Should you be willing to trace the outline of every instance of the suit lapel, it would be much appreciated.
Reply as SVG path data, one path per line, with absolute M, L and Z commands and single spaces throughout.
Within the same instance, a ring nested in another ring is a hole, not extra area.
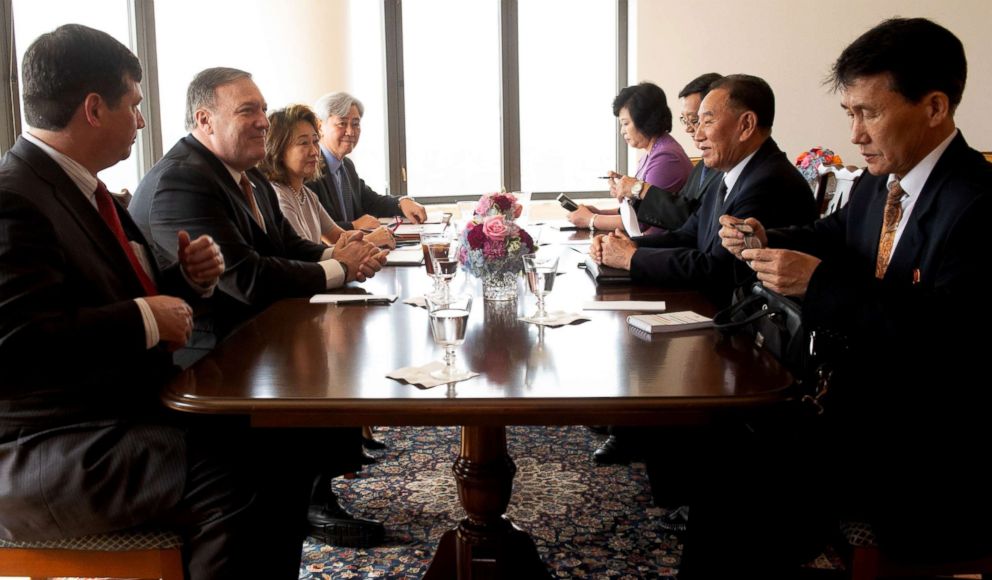
M 108 263 L 111 269 L 130 285 L 129 292 L 137 296 L 143 296 L 145 292 L 127 256 L 118 241 L 97 210 L 56 162 L 33 144 L 20 138 L 10 152 L 32 167 L 36 174 L 51 185 L 51 194 L 92 241 L 98 252 Z M 147 247 L 145 240 L 137 230 L 127 211 L 114 200 L 120 218 L 130 239 L 137 241 Z
M 186 144 L 199 153 L 203 157 L 214 172 L 215 177 L 222 188 L 233 201 L 233 205 L 240 209 L 240 220 L 251 228 L 254 239 L 265 233 L 255 220 L 252 210 L 240 187 L 223 163 L 218 158 L 190 134 L 183 138 Z M 270 219 L 263 211 L 263 219 Z M 256 203 L 259 204 L 259 196 L 255 195 Z
M 924 245 L 924 227 L 929 219 L 935 200 L 956 163 L 965 155 L 967 146 L 964 141 L 963 136 L 959 133 L 941 156 L 927 180 L 904 226 L 903 232 L 890 260 L 889 266 L 886 272 L 886 278 L 913 280 L 913 269 L 919 267 L 919 257 Z

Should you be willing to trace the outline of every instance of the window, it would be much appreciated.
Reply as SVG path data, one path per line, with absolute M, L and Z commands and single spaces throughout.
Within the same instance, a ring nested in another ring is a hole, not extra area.
M 591 191 L 603 189 L 603 182 L 596 177 L 605 175 L 607 170 L 620 170 L 616 165 L 616 121 L 612 114 L 611 104 L 616 94 L 616 3 L 599 0 L 528 0 L 519 3 L 519 55 L 521 188 L 525 191 Z M 547 26 L 566 15 L 569 26 Z
M 407 192 L 412 195 L 451 195 L 474 196 L 501 189 L 500 140 L 499 14 L 497 3 L 492 1 L 466 2 L 462 0 L 408 0 L 402 3 L 406 146 L 407 156 Z

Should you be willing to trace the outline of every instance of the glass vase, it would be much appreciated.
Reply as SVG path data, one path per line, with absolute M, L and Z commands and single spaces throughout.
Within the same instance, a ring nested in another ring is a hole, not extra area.
M 482 276 L 483 284 L 483 295 L 485 300 L 506 301 L 515 300 L 517 296 L 517 272 L 487 272 Z

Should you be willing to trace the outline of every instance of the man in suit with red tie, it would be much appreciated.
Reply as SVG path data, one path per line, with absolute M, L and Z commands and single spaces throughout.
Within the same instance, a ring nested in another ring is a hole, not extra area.
M 975 477 L 972 467 L 987 454 L 989 439 L 989 389 L 975 379 L 984 375 L 989 341 L 973 338 L 989 328 L 987 219 L 992 209 L 992 166 L 970 147 L 955 125 L 954 113 L 963 96 L 967 67 L 963 45 L 950 31 L 924 18 L 887 20 L 862 35 L 844 50 L 834 65 L 832 79 L 851 124 L 851 140 L 860 148 L 869 172 L 852 191 L 850 203 L 840 211 L 809 226 L 766 231 L 759 220 L 722 216 L 722 245 L 747 262 L 767 288 L 801 298 L 805 327 L 845 344 L 847 353 L 832 360 L 834 371 L 823 414 L 801 438 L 810 453 L 833 458 L 809 488 L 819 505 L 834 505 L 871 523 L 883 551 L 917 560 L 989 556 L 992 537 L 988 523 L 992 508 L 985 478 Z M 742 222 L 752 225 L 764 249 L 744 249 L 742 237 L 734 226 Z M 726 540 L 742 528 L 732 523 L 720 529 Z M 766 519 L 772 509 L 751 515 Z M 782 489 L 796 483 L 779 478 Z
M 218 247 L 207 235 L 192 240 L 184 231 L 177 234 L 177 262 L 159 269 L 142 235 L 122 206 L 114 201 L 96 174 L 128 157 L 133 143 L 144 122 L 140 111 L 142 66 L 132 52 L 104 32 L 78 25 L 66 25 L 40 37 L 28 48 L 23 63 L 24 109 L 29 128 L 0 162 L 0 375 L 0 538 L 31 541 L 104 533 L 149 524 L 165 526 L 181 533 L 188 579 L 245 578 L 268 565 L 256 561 L 259 522 L 255 492 L 224 442 L 237 425 L 192 425 L 162 408 L 158 391 L 174 370 L 171 353 L 189 340 L 193 304 L 212 292 L 225 266 Z

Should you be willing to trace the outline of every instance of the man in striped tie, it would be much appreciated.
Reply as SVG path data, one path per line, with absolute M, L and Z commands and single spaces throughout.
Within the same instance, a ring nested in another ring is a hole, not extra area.
M 846 352 L 826 360 L 834 370 L 823 417 L 782 438 L 805 443 L 791 453 L 781 444 L 776 472 L 758 478 L 776 493 L 762 495 L 761 512 L 724 507 L 719 500 L 709 502 L 710 514 L 724 511 L 710 529 L 719 528 L 724 547 L 750 518 L 773 523 L 780 511 L 801 512 L 805 508 L 833 506 L 868 519 L 884 552 L 936 561 L 989 555 L 992 503 L 985 482 L 966 473 L 987 451 L 989 390 L 974 383 L 984 373 L 989 341 L 973 337 L 989 328 L 987 222 L 992 206 L 992 165 L 967 144 L 953 119 L 965 87 L 967 67 L 963 45 L 953 33 L 928 19 L 896 19 L 884 21 L 847 46 L 833 66 L 832 81 L 851 126 L 851 141 L 861 149 L 869 174 L 854 188 L 849 206 L 809 226 L 766 231 L 757 220 L 722 216 L 722 245 L 749 263 L 765 286 L 783 294 L 801 297 L 805 328 L 834 336 Z M 829 466 L 805 481 L 795 476 L 808 453 L 835 458 L 844 466 Z M 735 543 L 735 552 L 765 554 L 777 548 L 758 533 L 763 548 L 751 542 Z M 734 224 L 750 224 L 764 249 L 744 249 L 742 236 Z M 816 489 L 812 503 L 782 489 Z M 699 510 L 693 511 L 693 524 L 703 526 Z

